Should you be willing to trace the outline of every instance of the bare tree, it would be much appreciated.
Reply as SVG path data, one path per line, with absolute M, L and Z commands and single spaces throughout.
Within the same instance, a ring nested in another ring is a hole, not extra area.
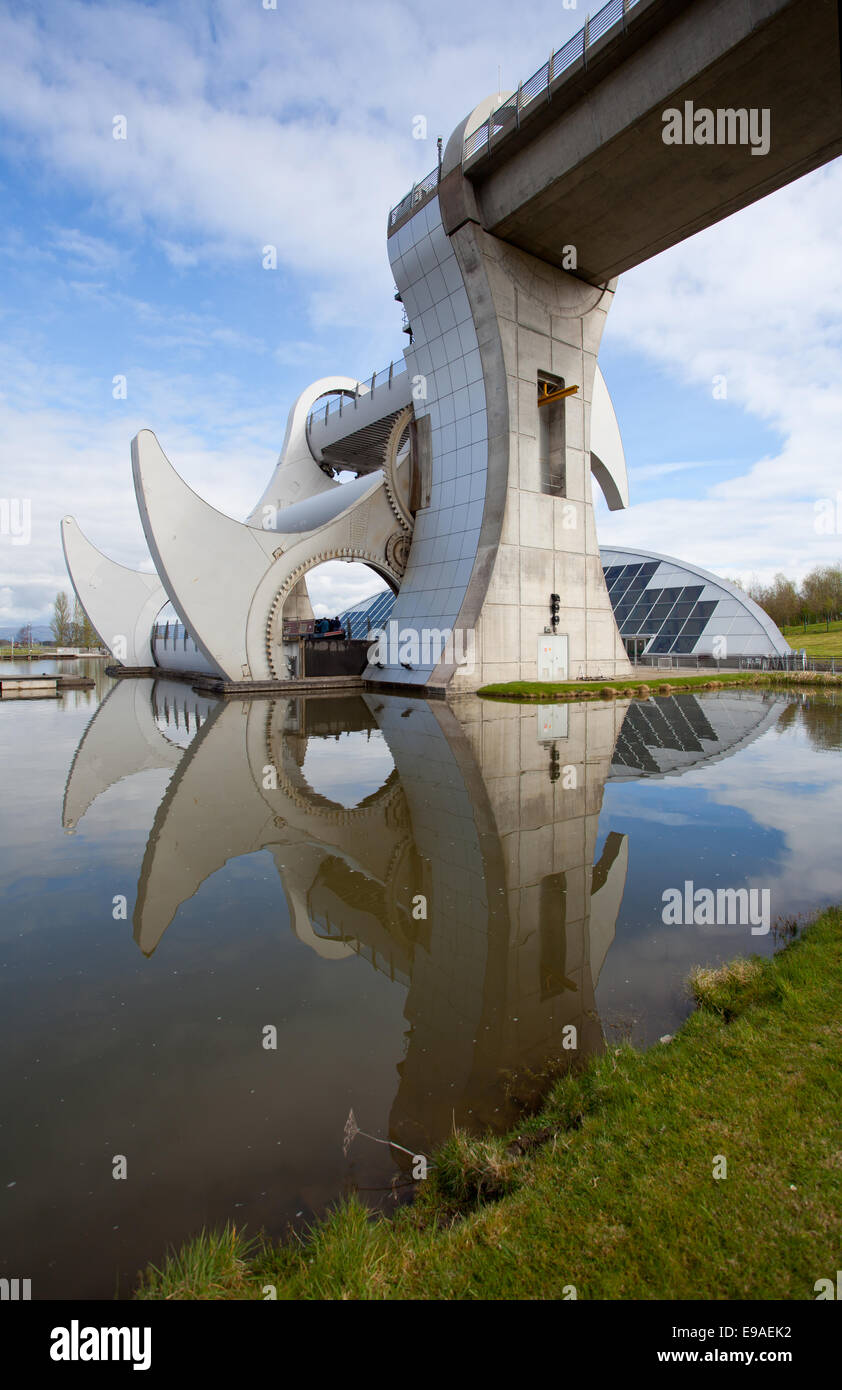
M 842 566 L 818 566 L 805 577 L 802 586 L 802 601 L 804 610 L 811 617 L 828 619 L 842 612 Z
M 802 621 L 828 620 L 842 615 L 842 565 L 817 567 L 805 576 L 800 586 L 781 572 L 777 573 L 769 586 L 756 580 L 745 588 L 750 597 L 763 608 L 779 627 L 792 626 Z

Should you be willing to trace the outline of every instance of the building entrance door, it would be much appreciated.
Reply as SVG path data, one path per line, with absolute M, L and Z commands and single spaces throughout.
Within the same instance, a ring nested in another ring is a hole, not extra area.
M 648 635 L 641 637 L 631 637 L 622 639 L 628 656 L 632 663 L 636 663 L 643 651 L 649 639 Z

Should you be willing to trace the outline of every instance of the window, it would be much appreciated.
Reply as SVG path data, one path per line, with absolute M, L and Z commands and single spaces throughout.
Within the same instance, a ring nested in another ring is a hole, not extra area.
M 541 492 L 558 497 L 566 497 L 565 424 L 565 399 L 549 399 L 555 392 L 564 390 L 563 379 L 540 373 L 538 379 L 538 454 Z

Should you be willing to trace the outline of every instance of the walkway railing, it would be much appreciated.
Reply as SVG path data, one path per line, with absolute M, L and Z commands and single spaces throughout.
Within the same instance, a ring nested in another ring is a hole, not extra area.
M 342 417 L 343 411 L 347 413 L 355 410 L 361 400 L 368 400 L 379 391 L 389 390 L 397 379 L 406 372 L 406 362 L 391 362 L 387 368 L 375 373 L 363 383 L 367 388 L 364 392 L 358 391 L 353 395 L 334 394 L 322 398 L 316 402 L 308 414 L 307 421 L 308 430 L 313 424 L 326 423 L 331 419 Z
M 390 211 L 389 224 L 390 229 L 398 222 L 428 199 L 438 186 L 439 178 L 439 170 L 438 166 L 419 182 L 414 184 L 408 194 Z
M 181 622 L 172 620 L 163 624 L 157 623 L 153 625 L 151 635 L 151 643 L 153 650 L 160 644 L 164 651 L 170 650 L 175 651 L 178 644 L 185 652 L 191 639 L 189 633 Z
M 500 137 L 519 127 L 521 114 L 542 96 L 549 95 L 554 82 L 581 60 L 587 66 L 588 50 L 614 28 L 620 33 L 625 29 L 627 13 L 642 0 L 611 0 L 593 17 L 589 16 L 583 28 L 558 50 L 554 51 L 543 65 L 524 83 L 519 84 L 517 92 L 496 108 L 482 124 L 465 139 L 463 150 L 463 163 L 490 145 L 493 137 Z M 412 187 L 409 193 L 390 211 L 389 230 L 426 202 L 438 186 L 440 170 L 436 168 Z
M 552 85 L 562 74 L 580 61 L 587 65 L 588 48 L 614 28 L 620 33 L 625 27 L 627 15 L 641 0 L 611 0 L 593 17 L 589 16 L 583 28 L 558 50 L 553 52 L 545 64 L 524 83 L 519 84 L 517 92 L 489 115 L 488 119 L 465 139 L 463 150 L 463 161 L 467 161 L 481 150 L 488 147 L 493 137 L 518 127 L 524 110 L 550 90 Z

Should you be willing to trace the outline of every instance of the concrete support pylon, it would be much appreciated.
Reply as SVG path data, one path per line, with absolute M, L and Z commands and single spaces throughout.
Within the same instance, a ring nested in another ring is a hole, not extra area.
M 449 138 L 437 193 L 391 232 L 388 249 L 395 279 L 412 328 L 412 346 L 405 353 L 413 387 L 419 458 L 429 481 L 428 505 L 418 511 L 407 571 L 392 617 L 397 632 L 416 630 L 422 648 L 424 629 L 455 632 L 442 654 L 403 668 L 392 657 L 380 673 L 368 667 L 368 678 L 456 691 L 494 681 L 539 679 L 539 644 L 550 624 L 551 594 L 560 596 L 558 634 L 568 636 L 568 675 L 606 678 L 631 674 L 603 578 L 593 514 L 590 473 L 596 471 L 612 509 L 628 503 L 622 448 L 608 394 L 597 367 L 597 351 L 616 281 L 597 288 L 500 240 L 483 230 L 472 189 L 460 169 L 465 130 L 482 122 L 498 96 L 482 104 Z M 544 407 L 555 419 L 539 418 L 540 381 L 550 393 L 578 389 Z M 597 424 L 598 449 L 592 450 L 592 425 Z
M 559 595 L 558 633 L 568 635 L 568 676 L 619 677 L 631 670 L 615 621 L 602 570 L 593 511 L 591 421 L 595 393 L 605 389 L 597 367 L 597 353 L 615 282 L 599 290 L 506 244 L 469 221 L 451 237 L 475 317 L 487 401 L 488 435 L 488 483 L 477 561 L 456 625 L 475 629 L 475 668 L 454 668 L 450 689 L 469 688 L 485 682 L 538 679 L 538 643 L 550 620 L 550 595 Z M 576 385 L 579 390 L 559 403 L 556 425 L 560 440 L 549 440 L 550 457 L 542 457 L 540 412 L 554 407 L 537 405 L 540 375 L 563 390 Z M 623 506 L 616 483 L 608 501 Z M 433 676 L 433 680 L 451 675 L 444 664 Z M 606 466 L 599 473 L 610 484 L 614 477 Z

